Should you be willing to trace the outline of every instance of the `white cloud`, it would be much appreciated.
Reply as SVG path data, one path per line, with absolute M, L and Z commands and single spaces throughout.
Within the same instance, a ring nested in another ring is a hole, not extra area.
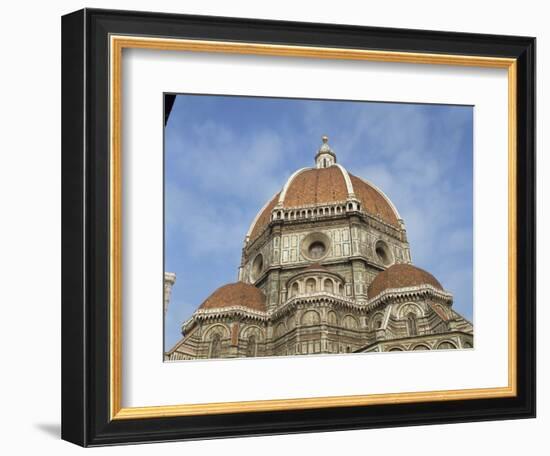
M 234 251 L 241 246 L 249 223 L 246 215 L 238 205 L 232 204 L 218 206 L 203 198 L 199 195 L 180 188 L 169 186 L 166 191 L 166 219 L 167 235 L 180 240 L 186 247 L 186 254 L 196 257 L 206 254 L 223 254 L 228 251 Z
M 225 196 L 250 199 L 259 202 L 273 194 L 282 185 L 284 177 L 279 172 L 283 166 L 284 150 L 285 145 L 282 136 L 274 131 L 255 131 L 239 136 L 225 126 L 208 120 L 203 124 L 193 126 L 193 134 L 175 139 L 176 147 L 172 147 L 171 153 L 177 153 L 178 157 L 174 162 L 178 172 L 183 178 L 192 176 L 199 188 L 197 190 L 205 192 L 223 193 Z M 251 192 L 250 182 L 262 183 Z

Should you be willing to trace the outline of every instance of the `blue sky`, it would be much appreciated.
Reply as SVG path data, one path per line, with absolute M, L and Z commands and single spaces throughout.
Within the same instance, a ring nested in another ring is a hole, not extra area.
M 165 345 L 168 350 L 179 340 L 181 323 L 219 286 L 236 280 L 244 237 L 252 220 L 265 202 L 277 192 L 296 169 L 314 165 L 314 156 L 321 143 L 321 135 L 327 135 L 340 163 L 353 174 L 366 178 L 382 189 L 395 204 L 405 222 L 414 264 L 433 273 L 446 289 L 453 293 L 455 310 L 472 320 L 473 243 L 473 107 L 461 106 L 194 95 L 178 95 L 165 130 L 165 270 L 176 273 L 177 277 L 165 323 Z

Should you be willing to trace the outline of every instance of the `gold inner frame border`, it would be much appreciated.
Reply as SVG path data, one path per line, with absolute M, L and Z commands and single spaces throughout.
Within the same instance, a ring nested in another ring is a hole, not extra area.
M 264 44 L 237 42 L 178 39 L 133 36 L 111 35 L 109 44 L 110 60 L 110 120 L 110 294 L 109 298 L 110 332 L 109 348 L 110 358 L 109 378 L 110 390 L 110 415 L 112 420 L 219 414 L 229 413 L 291 410 L 353 406 L 512 397 L 517 395 L 517 204 L 517 59 L 476 56 L 384 51 L 338 48 Z M 470 389 L 304 398 L 138 407 L 122 407 L 122 253 L 122 146 L 121 141 L 122 51 L 129 48 L 168 51 L 185 51 L 344 60 L 351 60 L 478 67 L 507 69 L 508 75 L 508 351 L 508 385 L 504 387 Z

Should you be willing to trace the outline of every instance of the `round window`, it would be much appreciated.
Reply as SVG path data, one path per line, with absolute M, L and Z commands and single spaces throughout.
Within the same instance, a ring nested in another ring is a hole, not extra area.
M 304 238 L 301 242 L 301 252 L 303 256 L 307 259 L 314 261 L 318 261 L 322 259 L 328 255 L 330 248 L 330 238 L 326 234 L 319 232 L 313 232 L 304 237 Z
M 319 241 L 315 241 L 310 245 L 308 250 L 309 256 L 309 257 L 313 259 L 317 259 L 323 257 L 325 253 L 326 249 L 325 244 Z
M 377 256 L 380 262 L 385 265 L 389 265 L 392 261 L 390 252 L 388 247 L 386 243 L 382 241 L 378 241 L 376 245 L 375 250 Z

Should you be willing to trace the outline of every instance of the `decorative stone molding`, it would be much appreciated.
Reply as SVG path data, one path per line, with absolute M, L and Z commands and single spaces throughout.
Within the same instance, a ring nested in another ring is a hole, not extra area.
M 453 296 L 449 293 L 440 290 L 430 285 L 422 285 L 418 286 L 402 288 L 387 289 L 378 295 L 369 299 L 366 306 L 370 311 L 378 306 L 383 304 L 389 300 L 401 300 L 409 298 L 414 299 L 421 299 L 424 297 L 430 296 L 441 299 L 444 302 L 452 303 Z

